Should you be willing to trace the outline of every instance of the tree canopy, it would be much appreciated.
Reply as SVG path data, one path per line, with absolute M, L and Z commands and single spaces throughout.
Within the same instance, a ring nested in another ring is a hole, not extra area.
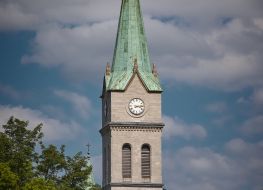
M 93 168 L 88 164 L 88 160 L 86 156 L 79 152 L 72 156 L 65 155 L 65 146 L 63 145 L 59 148 L 54 145 L 46 145 L 41 141 L 44 135 L 42 131 L 42 123 L 31 129 L 29 129 L 29 122 L 20 120 L 16 118 L 12 117 L 2 127 L 0 134 L 0 189 L 9 190 L 86 190 L 90 188 L 92 190 L 101 190 L 100 186 L 96 184 L 89 184 L 88 180 Z

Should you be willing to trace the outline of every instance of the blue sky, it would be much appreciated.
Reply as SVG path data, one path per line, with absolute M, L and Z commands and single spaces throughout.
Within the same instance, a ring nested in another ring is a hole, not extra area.
M 259 0 L 161 0 L 141 0 L 151 59 L 157 66 L 164 89 L 163 98 L 163 119 L 166 124 L 163 140 L 163 165 L 164 181 L 169 190 L 261 190 L 263 186 L 263 58 L 263 3 Z M 4 123 L 11 115 L 30 121 L 32 127 L 40 122 L 44 123 L 45 141 L 49 143 L 66 145 L 69 155 L 81 150 L 85 152 L 85 145 L 91 142 L 95 177 L 100 184 L 101 178 L 101 140 L 99 132 L 101 125 L 101 112 L 100 97 L 106 63 L 112 60 L 114 44 L 121 1 L 111 0 L 54 0 L 25 0 L 21 1 L 5 0 L 0 2 L 0 122 Z

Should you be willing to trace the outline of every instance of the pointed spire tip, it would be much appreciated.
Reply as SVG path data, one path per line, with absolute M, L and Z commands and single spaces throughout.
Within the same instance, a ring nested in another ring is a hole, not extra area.
M 106 74 L 108 77 L 111 73 L 111 67 L 109 62 L 108 61 L 106 68 Z
M 138 65 L 137 58 L 134 59 L 134 64 L 133 71 L 134 73 L 138 71 Z
M 155 77 L 158 77 L 158 72 L 157 71 L 156 64 L 153 64 L 152 72 Z

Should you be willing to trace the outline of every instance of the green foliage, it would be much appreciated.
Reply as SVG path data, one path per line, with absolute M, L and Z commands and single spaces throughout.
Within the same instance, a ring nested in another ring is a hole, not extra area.
M 47 180 L 52 180 L 58 182 L 60 181 L 60 173 L 64 172 L 64 170 L 66 166 L 66 161 L 64 151 L 65 153 L 65 146 L 61 146 L 60 150 L 58 150 L 56 146 L 52 145 L 50 145 L 47 147 L 46 148 L 43 144 L 41 147 L 42 149 L 42 153 L 39 157 L 39 162 L 37 167 L 37 171 L 38 175 L 42 177 Z
M 65 155 L 65 147 L 63 144 L 59 149 L 54 145 L 45 146 L 42 142 L 43 133 L 41 131 L 42 124 L 40 124 L 31 130 L 28 128 L 29 122 L 22 121 L 13 117 L 11 117 L 6 124 L 2 126 L 4 130 L 0 134 L 0 189 L 7 190 L 85 190 L 88 185 L 88 179 L 93 168 L 87 164 L 87 158 L 80 152 L 72 157 Z M 102 189 L 97 184 L 91 190 L 97 190 Z M 40 145 L 40 151 L 36 152 L 36 145 Z
M 80 190 L 85 189 L 85 188 L 88 184 L 87 183 L 87 176 L 89 176 L 91 172 L 92 168 L 89 166 L 87 166 L 86 157 L 81 154 L 83 153 L 79 152 L 73 158 L 69 157 L 67 157 L 67 162 L 65 170 L 65 174 L 62 179 L 63 181 L 67 186 L 76 190 Z
M 22 189 L 23 190 L 57 190 L 57 188 L 54 182 L 50 181 L 47 181 L 42 178 L 33 178 L 32 180 L 25 185 Z
M 19 179 L 17 175 L 12 172 L 7 164 L 3 163 L 0 163 L 0 189 L 7 190 L 17 190 L 18 188 L 18 179 Z
M 33 163 L 37 158 L 37 154 L 35 150 L 36 143 L 39 142 L 43 135 L 41 132 L 41 124 L 36 127 L 32 130 L 27 130 L 28 122 L 22 121 L 11 117 L 8 121 L 6 125 L 3 125 L 4 133 L 0 134 L 1 139 L 0 142 L 4 144 L 0 148 L 2 149 L 0 152 L 0 162 L 7 163 L 13 173 L 14 172 L 19 178 L 18 182 L 19 186 L 23 186 L 27 180 L 33 177 Z
M 93 187 L 89 190 L 101 190 L 101 186 L 97 184 L 93 185 Z

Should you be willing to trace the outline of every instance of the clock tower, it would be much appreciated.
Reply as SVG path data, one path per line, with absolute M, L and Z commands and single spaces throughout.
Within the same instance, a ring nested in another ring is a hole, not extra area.
M 122 0 L 122 3 L 114 54 L 112 65 L 107 64 L 106 71 L 104 79 L 102 97 L 102 128 L 100 132 L 102 136 L 103 168 L 103 180 L 102 185 L 104 190 L 160 190 L 163 188 L 162 175 L 162 158 L 161 138 L 164 125 L 162 121 L 161 104 L 161 95 L 162 91 L 156 67 L 150 63 L 148 48 L 140 6 L 139 0 Z

